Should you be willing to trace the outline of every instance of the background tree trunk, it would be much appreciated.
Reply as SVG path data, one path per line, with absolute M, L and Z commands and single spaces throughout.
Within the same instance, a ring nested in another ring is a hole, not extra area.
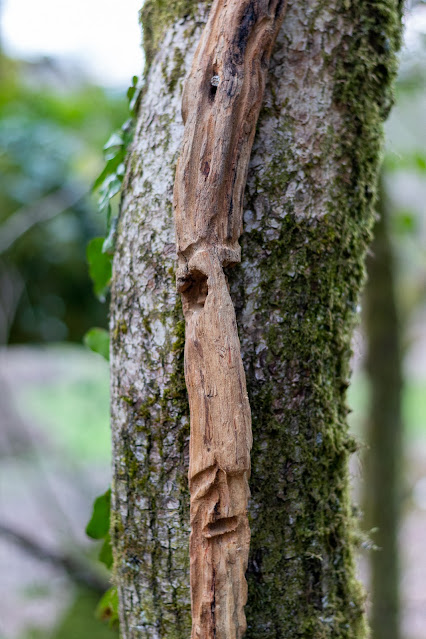
M 370 410 L 367 437 L 367 480 L 365 484 L 366 517 L 368 528 L 377 528 L 372 537 L 378 548 L 370 553 L 372 610 L 371 619 L 372 635 L 374 639 L 400 639 L 399 566 L 399 546 L 398 541 L 401 501 L 401 471 L 403 455 L 401 336 L 395 292 L 394 262 L 389 234 L 389 216 L 383 186 L 381 184 L 379 206 L 380 217 L 374 226 L 375 236 L 368 262 L 368 280 L 365 299 L 366 303 L 365 321 L 367 346 L 367 359 L 366 366 L 370 381 Z
M 364 273 L 364 256 L 371 233 L 376 176 L 382 136 L 381 122 L 389 111 L 400 33 L 400 3 L 394 0 L 366 2 L 308 0 L 305 4 L 290 1 L 272 58 L 264 102 L 253 149 L 246 193 L 241 264 L 228 274 L 237 316 L 253 421 L 253 437 L 250 518 L 252 535 L 248 574 L 249 598 L 246 610 L 249 638 L 358 638 L 364 636 L 363 597 L 354 575 L 352 511 L 348 494 L 347 459 L 355 445 L 347 434 L 345 393 L 349 378 L 350 339 Z M 147 71 L 134 142 L 128 162 L 114 264 L 111 316 L 112 352 L 112 421 L 114 460 L 112 536 L 115 556 L 115 580 L 119 589 L 121 626 L 124 639 L 187 639 L 190 630 L 188 543 L 189 538 L 188 451 L 188 409 L 183 373 L 183 318 L 175 287 L 175 246 L 171 205 L 175 164 L 183 131 L 180 109 L 183 78 L 188 70 L 210 5 L 184 0 L 175 3 L 147 0 L 142 12 Z

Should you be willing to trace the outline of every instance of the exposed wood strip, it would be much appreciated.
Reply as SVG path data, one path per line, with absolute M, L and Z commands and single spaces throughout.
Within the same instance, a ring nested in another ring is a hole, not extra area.
M 185 373 L 191 413 L 190 457 L 191 529 L 190 552 L 191 569 L 192 639 L 240 639 L 246 630 L 244 608 L 247 598 L 246 572 L 250 537 L 247 515 L 249 487 L 251 437 L 251 417 L 234 310 L 223 268 L 240 262 L 239 237 L 242 231 L 242 206 L 250 154 L 264 91 L 266 75 L 273 44 L 285 12 L 285 0 L 215 0 L 195 55 L 183 96 L 184 139 L 175 177 L 174 200 L 178 261 L 177 286 L 182 295 L 186 325 L 185 352 Z

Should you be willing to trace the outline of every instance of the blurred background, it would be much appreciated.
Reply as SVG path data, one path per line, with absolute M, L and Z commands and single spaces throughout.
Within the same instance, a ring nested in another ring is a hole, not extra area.
M 94 616 L 97 603 L 108 582 L 108 574 L 96 560 L 99 548 L 84 532 L 96 496 L 107 489 L 110 472 L 108 363 L 82 345 L 83 336 L 92 326 L 107 327 L 107 306 L 94 296 L 86 260 L 86 245 L 91 239 L 105 234 L 105 216 L 100 215 L 92 186 L 104 165 L 102 147 L 128 117 L 126 93 L 132 77 L 143 69 L 138 16 L 141 0 L 112 1 L 0 0 L 0 611 L 0 639 L 89 639 L 117 637 L 116 631 Z M 426 39 L 426 5 L 414 2 L 407 12 L 396 104 L 386 125 L 386 150 L 380 185 L 380 220 L 368 260 L 369 280 L 354 341 L 354 380 L 349 392 L 352 430 L 361 444 L 351 468 L 355 498 L 363 514 L 363 533 L 360 543 L 360 573 L 368 588 L 374 639 L 426 639 Z

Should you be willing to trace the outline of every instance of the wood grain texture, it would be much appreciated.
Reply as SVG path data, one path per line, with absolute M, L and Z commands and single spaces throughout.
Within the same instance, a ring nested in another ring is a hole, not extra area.
M 246 630 L 244 608 L 247 598 L 246 572 L 250 537 L 247 515 L 249 493 L 248 480 L 250 472 L 251 418 L 234 309 L 223 268 L 240 262 L 239 237 L 242 231 L 242 204 L 251 149 L 263 96 L 267 71 L 272 47 L 285 12 L 285 2 L 278 0 L 215 0 L 201 38 L 183 94 L 184 138 L 175 176 L 174 203 L 178 260 L 177 284 L 182 296 L 186 326 L 185 345 L 185 377 L 188 391 L 191 419 L 189 480 L 191 501 L 190 573 L 191 581 L 192 639 L 240 639 Z

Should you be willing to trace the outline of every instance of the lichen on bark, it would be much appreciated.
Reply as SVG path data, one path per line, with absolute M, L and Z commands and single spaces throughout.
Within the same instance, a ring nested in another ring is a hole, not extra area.
M 302 637 L 344 639 L 364 637 L 363 597 L 354 575 L 354 525 L 348 493 L 347 458 L 355 446 L 347 433 L 345 391 L 349 382 L 350 337 L 364 275 L 364 256 L 371 234 L 376 175 L 382 136 L 381 123 L 391 103 L 391 89 L 400 34 L 400 4 L 395 0 L 363 2 L 310 0 L 302 4 L 290 1 L 271 63 L 264 103 L 253 150 L 246 192 L 241 265 L 228 273 L 236 310 L 253 420 L 253 438 L 250 518 L 252 534 L 248 576 L 247 638 Z M 114 456 L 113 513 L 114 574 L 120 593 L 121 628 L 124 639 L 186 639 L 190 632 L 188 542 L 188 412 L 182 365 L 183 323 L 174 283 L 174 236 L 171 206 L 174 169 L 183 130 L 180 112 L 182 78 L 188 71 L 209 3 L 147 1 L 144 8 L 148 71 L 126 178 L 114 265 L 111 317 L 112 349 L 112 421 Z

